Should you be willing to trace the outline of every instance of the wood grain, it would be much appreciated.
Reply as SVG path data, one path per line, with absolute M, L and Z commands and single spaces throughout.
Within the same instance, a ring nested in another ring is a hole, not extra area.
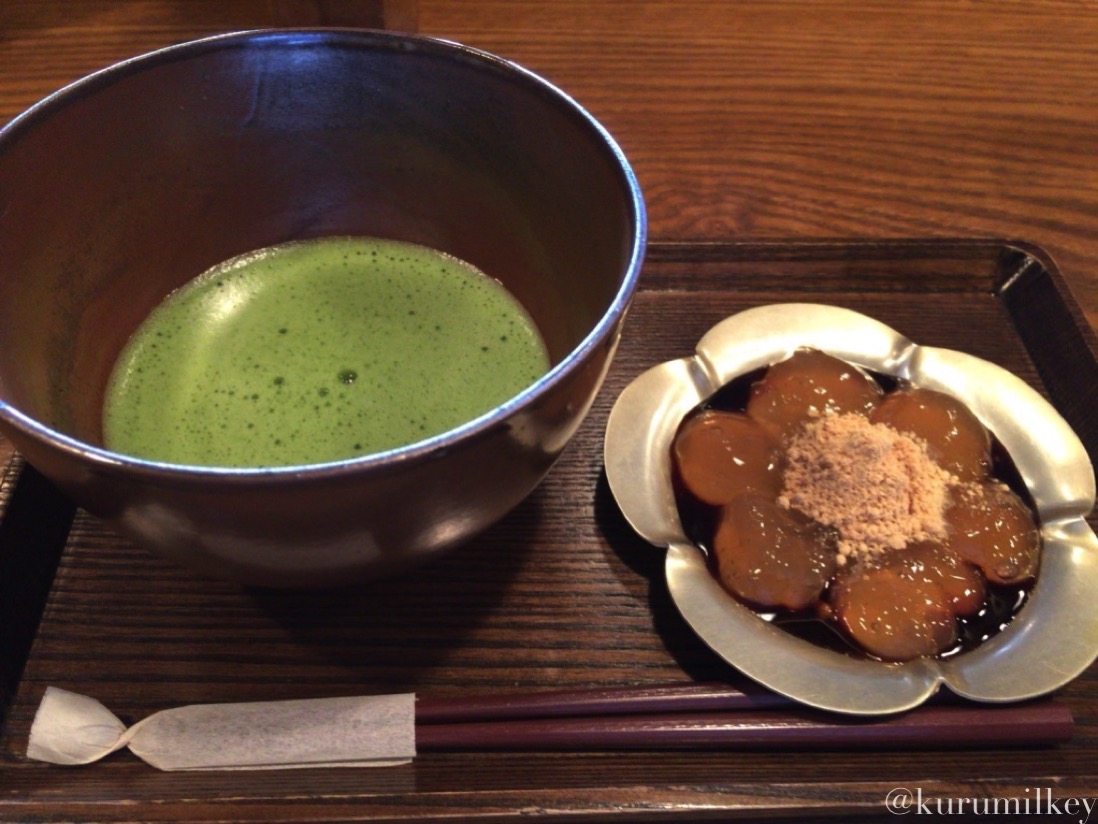
M 892 277 L 886 267 L 753 264 L 728 258 L 728 241 L 916 237 L 1007 237 L 1036 242 L 1055 258 L 1091 325 L 1098 326 L 1098 32 L 1098 5 L 1067 0 L 969 2 L 633 0 L 432 0 L 379 2 L 323 0 L 3 0 L 0 4 L 0 123 L 82 75 L 141 52 L 227 30 L 271 26 L 380 25 L 454 39 L 516 61 L 560 85 L 608 127 L 632 162 L 647 198 L 653 246 L 618 359 L 591 416 L 544 486 L 508 519 L 419 578 L 331 594 L 263 593 L 197 580 L 118 538 L 85 513 L 78 513 L 0 741 L 0 821 L 159 821 L 520 820 L 539 813 L 578 821 L 780 819 L 805 822 L 889 817 L 881 805 L 889 789 L 912 782 L 938 797 L 1021 797 L 1048 786 L 1061 798 L 1098 795 L 1098 676 L 1093 668 L 1062 692 L 1075 714 L 1078 734 L 1064 747 L 911 753 L 545 753 L 431 753 L 395 770 L 235 774 L 160 774 L 123 753 L 86 771 L 27 763 L 21 755 L 34 706 L 47 682 L 92 693 L 130 722 L 160 708 L 198 701 L 251 700 L 411 689 L 444 696 L 473 690 L 613 685 L 731 677 L 679 619 L 662 582 L 660 555 L 630 533 L 609 497 L 599 460 L 604 419 L 617 392 L 640 370 L 682 355 L 711 323 L 740 308 L 793 297 L 830 301 L 873 314 L 923 343 L 956 346 L 1009 367 L 1039 388 L 1042 379 L 983 269 L 955 261 Z M 0 534 L 12 534 L 11 503 L 22 464 L 0 437 Z
M 1098 6 L 1069 2 L 914 2 L 629 2 L 567 0 L 550 4 L 442 0 L 420 3 L 420 31 L 463 41 L 521 62 L 567 89 L 614 133 L 634 166 L 648 202 L 653 240 L 738 240 L 763 238 L 993 236 L 1029 240 L 1047 248 L 1065 272 L 1093 324 L 1098 324 L 1098 164 L 1098 50 L 1094 48 Z
M 552 3 L 505 0 L 409 0 L 329 2 L 322 0 L 140 0 L 63 3 L 58 0 L 7 0 L 0 8 L 0 122 L 8 119 L 50 92 L 96 69 L 146 50 L 215 32 L 265 26 L 378 25 L 380 13 L 391 27 L 454 39 L 497 53 L 543 74 L 574 96 L 609 128 L 634 164 L 648 203 L 654 241 L 840 237 L 1013 237 L 1046 247 L 1062 268 L 1092 325 L 1098 326 L 1098 166 L 1089 161 L 1098 154 L 1098 52 L 1094 47 L 1098 6 L 1068 1 L 966 3 L 941 0 L 898 5 L 890 2 L 716 2 L 712 0 L 556 0 Z
M 587 422 L 539 490 L 506 519 L 464 548 L 405 578 L 333 592 L 264 592 L 201 580 L 120 539 L 92 517 L 79 513 L 0 741 L 0 780 L 14 789 L 0 798 L 0 820 L 161 821 L 422 820 L 493 818 L 511 822 L 535 813 L 583 820 L 723 820 L 755 814 L 793 821 L 881 816 L 887 790 L 916 781 L 926 793 L 943 797 L 1022 796 L 1028 788 L 1054 786 L 1059 797 L 1092 794 L 1098 785 L 1098 674 L 1093 669 L 1064 689 L 1059 697 L 1076 716 L 1076 736 L 1064 746 L 848 753 L 832 747 L 793 754 L 717 751 L 422 753 L 412 765 L 384 770 L 310 770 L 279 773 L 158 773 L 124 752 L 86 769 L 68 770 L 26 761 L 22 754 L 35 707 L 47 684 L 95 695 L 129 724 L 159 709 L 188 703 L 310 697 L 404 691 L 442 697 L 475 693 L 739 679 L 691 633 L 676 611 L 663 584 L 662 554 L 631 533 L 611 499 L 602 470 L 601 441 L 609 408 L 622 388 L 649 365 L 683 355 L 712 323 L 748 306 L 788 299 L 822 299 L 872 314 L 924 343 L 957 347 L 997 361 L 1037 387 L 1042 385 L 1028 348 L 1017 336 L 1005 304 L 992 294 L 997 256 L 954 249 L 929 259 L 833 245 L 795 249 L 784 243 L 747 254 L 736 246 L 654 246 L 649 284 L 638 296 L 618 356 Z M 952 278 L 923 277 L 936 269 L 956 273 Z

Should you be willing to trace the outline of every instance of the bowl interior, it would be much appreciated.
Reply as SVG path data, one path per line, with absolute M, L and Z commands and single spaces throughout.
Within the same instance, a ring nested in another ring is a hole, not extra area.
M 233 35 L 175 47 L 114 66 L 47 99 L 0 133 L 0 188 L 5 198 L 0 242 L 0 399 L 46 425 L 92 445 L 100 445 L 103 391 L 119 350 L 139 323 L 167 294 L 211 266 L 238 254 L 285 241 L 327 235 L 369 235 L 420 243 L 461 257 L 503 283 L 533 315 L 555 364 L 562 362 L 595 329 L 616 300 L 636 250 L 636 202 L 626 188 L 621 159 L 593 121 L 553 87 L 506 62 L 459 46 L 429 39 L 368 32 L 314 31 Z

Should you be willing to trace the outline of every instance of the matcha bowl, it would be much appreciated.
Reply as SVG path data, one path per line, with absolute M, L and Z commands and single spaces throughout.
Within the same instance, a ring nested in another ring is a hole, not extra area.
M 562 91 L 511 62 L 456 44 L 424 37 L 368 31 L 328 29 L 239 32 L 171 47 L 109 67 L 47 97 L 0 131 L 0 428 L 26 459 L 80 505 L 135 541 L 205 575 L 261 586 L 323 586 L 363 580 L 398 571 L 463 542 L 507 513 L 536 487 L 582 422 L 606 374 L 639 274 L 647 229 L 643 201 L 630 165 L 605 129 Z M 429 247 L 466 261 L 500 282 L 523 305 L 545 342 L 550 368 L 529 386 L 478 417 L 415 443 L 353 458 L 264 468 L 201 466 L 134 458 L 103 446 L 103 401 L 112 370 L 130 335 L 162 300 L 210 267 L 250 251 L 293 241 L 342 236 L 382 238 Z

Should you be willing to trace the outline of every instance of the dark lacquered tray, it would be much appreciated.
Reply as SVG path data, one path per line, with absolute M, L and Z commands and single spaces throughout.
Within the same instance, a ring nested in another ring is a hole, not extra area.
M 783 753 L 762 751 L 484 752 L 422 753 L 412 765 L 376 770 L 337 769 L 238 773 L 159 773 L 124 751 L 86 768 L 60 768 L 27 761 L 23 756 L 32 715 L 47 684 L 93 695 L 130 723 L 158 710 L 182 704 L 410 691 L 436 696 L 567 687 L 724 680 L 736 684 L 741 678 L 697 640 L 676 612 L 663 583 L 663 555 L 632 534 L 609 494 L 602 466 L 602 436 L 609 410 L 621 389 L 649 366 L 689 354 L 700 335 L 726 315 L 765 303 L 807 301 L 842 305 L 873 316 L 922 344 L 960 349 L 1009 369 L 1043 393 L 1075 428 L 1094 460 L 1098 451 L 1098 344 L 1051 262 L 1037 248 L 998 241 L 652 244 L 617 358 L 590 417 L 542 487 L 505 520 L 470 544 L 409 577 L 325 594 L 268 592 L 201 580 L 126 542 L 68 503 L 0 441 L 0 670 L 4 703 L 0 766 L 0 820 L 304 820 L 474 818 L 517 819 L 536 812 L 584 820 L 635 816 L 672 821 L 751 814 L 802 821 L 831 816 L 883 815 L 889 789 L 917 784 L 927 796 L 1016 795 L 1054 785 L 1059 798 L 1098 793 L 1098 675 L 1093 667 L 1060 693 L 1077 720 L 1073 740 L 1055 748 Z

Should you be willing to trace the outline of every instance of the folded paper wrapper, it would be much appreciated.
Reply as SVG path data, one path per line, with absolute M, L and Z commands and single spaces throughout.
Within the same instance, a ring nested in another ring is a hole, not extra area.
M 225 770 L 352 766 L 386 766 L 407 763 L 415 756 L 415 695 L 411 694 L 258 702 L 192 705 L 163 710 L 128 728 L 96 699 L 48 686 L 33 721 L 27 748 L 27 758 L 63 765 L 89 764 L 125 747 L 147 763 L 162 770 Z

